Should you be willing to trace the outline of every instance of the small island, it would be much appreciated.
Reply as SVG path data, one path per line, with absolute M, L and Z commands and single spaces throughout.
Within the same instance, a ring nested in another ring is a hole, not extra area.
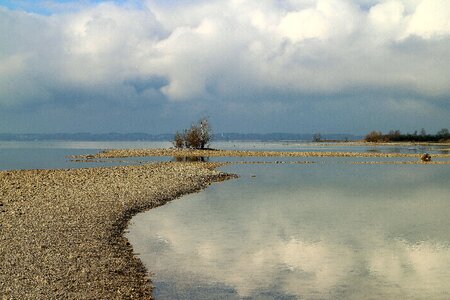
M 418 134 L 418 132 L 402 134 L 399 130 L 392 130 L 385 134 L 380 131 L 372 131 L 365 136 L 365 141 L 372 143 L 393 143 L 397 142 L 416 143 L 450 143 L 450 133 L 448 129 L 444 128 L 438 131 L 434 134 L 428 134 L 423 127 Z

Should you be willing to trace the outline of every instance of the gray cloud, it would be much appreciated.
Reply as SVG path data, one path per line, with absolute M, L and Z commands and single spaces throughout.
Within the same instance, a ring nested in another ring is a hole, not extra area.
M 0 70 L 0 106 L 5 119 L 31 107 L 70 107 L 79 113 L 86 105 L 97 111 L 107 102 L 109 109 L 129 110 L 128 115 L 137 107 L 150 112 L 154 120 L 183 119 L 205 113 L 222 120 L 223 129 L 234 129 L 234 124 L 225 120 L 243 118 L 253 120 L 246 130 L 258 127 L 271 115 L 283 119 L 274 130 L 303 131 L 298 127 L 292 127 L 296 122 L 295 110 L 309 122 L 320 119 L 321 114 L 334 112 L 335 119 L 313 127 L 339 131 L 359 129 L 345 124 L 371 113 L 361 108 L 372 107 L 381 115 L 385 115 L 384 126 L 400 122 L 398 127 L 411 128 L 406 116 L 418 116 L 419 126 L 443 127 L 449 115 L 448 105 L 450 68 L 450 2 L 443 0 L 391 0 L 387 1 L 307 0 L 273 1 L 186 1 L 178 3 L 139 2 L 87 4 L 77 5 L 75 10 L 59 10 L 48 16 L 0 8 Z M 172 130 L 172 125 L 164 125 L 160 130 Z M 176 109 L 177 105 L 190 111 L 186 113 Z M 228 118 L 225 113 L 236 115 Z

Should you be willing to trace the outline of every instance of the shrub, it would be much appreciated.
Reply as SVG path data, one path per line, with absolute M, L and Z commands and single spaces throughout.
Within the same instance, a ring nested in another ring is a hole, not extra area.
M 175 147 L 180 149 L 185 147 L 185 138 L 184 134 L 180 133 L 181 132 L 176 132 L 173 142 L 173 144 Z
M 210 128 L 209 122 L 206 118 L 202 118 L 195 124 L 194 124 L 188 129 L 184 131 L 184 134 L 180 134 L 178 131 L 175 135 L 173 143 L 176 148 L 185 148 L 183 147 L 194 149 L 204 149 L 208 146 L 212 136 L 211 126 Z
M 377 131 L 373 131 L 371 132 L 365 136 L 365 141 L 368 142 L 379 142 L 383 141 L 383 137 L 384 138 L 382 133 Z

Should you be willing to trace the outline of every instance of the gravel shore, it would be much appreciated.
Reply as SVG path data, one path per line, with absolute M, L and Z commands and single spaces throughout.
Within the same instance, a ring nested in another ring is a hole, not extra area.
M 231 176 L 214 170 L 220 164 L 206 163 L 155 163 L 136 166 L 57 170 L 0 171 L 0 299 L 151 299 L 151 286 L 144 266 L 134 255 L 131 246 L 122 235 L 129 219 L 138 212 L 161 205 L 184 194 L 201 190 L 214 181 L 228 180 Z
M 389 153 L 359 152 L 333 152 L 329 151 L 317 152 L 293 152 L 271 151 L 255 151 L 233 150 L 202 150 L 180 149 L 168 148 L 170 149 L 117 149 L 105 150 L 95 154 L 86 155 L 72 156 L 71 158 L 75 160 L 103 159 L 110 158 L 141 157 L 149 156 L 162 157 L 167 156 L 184 158 L 182 157 L 350 157 L 376 157 L 381 158 L 385 157 L 394 158 L 411 158 L 420 160 L 421 154 Z M 450 158 L 450 154 L 433 154 L 432 158 Z

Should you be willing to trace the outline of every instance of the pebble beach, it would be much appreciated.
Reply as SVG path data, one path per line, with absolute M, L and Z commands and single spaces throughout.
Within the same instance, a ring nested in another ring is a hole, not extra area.
M 318 151 L 309 152 L 305 151 L 301 152 L 263 151 L 231 150 L 217 150 L 211 149 L 205 150 L 179 149 L 171 148 L 169 149 L 111 149 L 102 151 L 92 155 L 88 155 L 72 156 L 72 159 L 99 159 L 114 158 L 137 157 L 153 156 L 192 157 L 348 157 L 387 158 L 405 158 L 420 159 L 420 154 L 396 153 L 384 153 L 362 152 L 342 152 L 330 151 L 316 152 Z M 450 154 L 433 154 L 433 158 L 450 158 Z
M 200 191 L 213 182 L 225 180 L 234 176 L 214 170 L 221 164 L 205 163 L 151 163 L 146 165 L 58 170 L 34 170 L 0 171 L 0 299 L 151 299 L 152 286 L 147 274 L 152 270 L 146 270 L 140 260 L 136 258 L 132 248 L 123 234 L 131 217 L 139 212 L 159 206 L 184 194 Z

